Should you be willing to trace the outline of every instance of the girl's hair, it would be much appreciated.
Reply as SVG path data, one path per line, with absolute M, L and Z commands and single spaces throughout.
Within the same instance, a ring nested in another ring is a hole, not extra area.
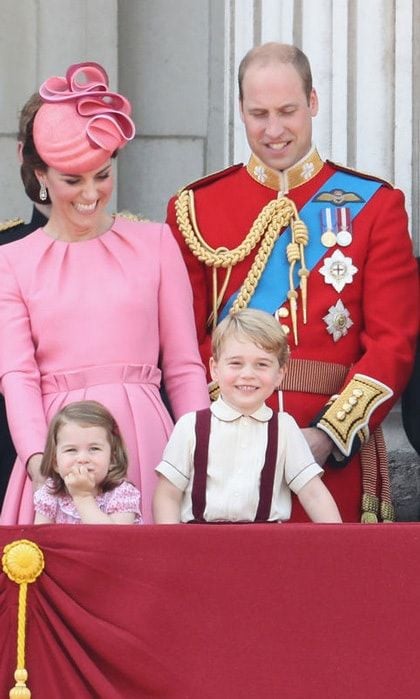
M 236 336 L 242 336 L 249 340 L 259 347 L 268 352 L 275 354 L 281 368 L 287 363 L 289 356 L 289 349 L 286 335 L 278 321 L 271 315 L 264 311 L 253 309 L 244 309 L 226 317 L 221 321 L 214 331 L 212 337 L 212 354 L 215 361 L 219 360 L 224 344 L 229 337 Z
M 92 400 L 87 400 L 71 403 L 60 410 L 54 417 L 50 424 L 48 432 L 46 446 L 40 469 L 41 473 L 44 477 L 52 479 L 53 483 L 52 491 L 56 494 L 61 494 L 66 492 L 64 481 L 55 469 L 57 463 L 56 459 L 57 441 L 59 431 L 64 424 L 76 423 L 82 427 L 89 427 L 96 426 L 105 428 L 108 441 L 111 447 L 111 464 L 107 476 L 100 486 L 103 492 L 111 490 L 121 483 L 127 473 L 128 465 L 128 459 L 126 449 L 117 424 L 110 412 L 99 402 Z

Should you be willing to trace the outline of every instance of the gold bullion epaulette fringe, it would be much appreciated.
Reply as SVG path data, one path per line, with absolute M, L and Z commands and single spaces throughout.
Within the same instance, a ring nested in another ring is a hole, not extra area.
M 134 214 L 127 210 L 123 210 L 113 214 L 114 218 L 116 216 L 124 218 L 133 221 L 150 222 L 149 219 L 144 218 L 139 214 Z
M 14 219 L 9 219 L 3 222 L 0 222 L 0 233 L 3 232 L 7 231 L 11 229 L 20 225 L 24 224 L 24 220 L 20 218 L 12 218 Z

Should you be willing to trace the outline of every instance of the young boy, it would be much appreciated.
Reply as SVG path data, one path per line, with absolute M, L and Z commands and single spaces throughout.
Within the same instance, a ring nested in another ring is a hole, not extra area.
M 270 314 L 257 310 L 246 309 L 224 319 L 215 329 L 212 340 L 211 376 L 219 385 L 221 394 L 210 409 L 184 415 L 177 423 L 158 466 L 159 481 L 154 495 L 153 510 L 155 523 L 283 521 L 289 519 L 291 512 L 291 491 L 295 492 L 310 519 L 315 522 L 342 522 L 334 500 L 320 478 L 323 471 L 314 458 L 294 419 L 288 413 L 274 413 L 264 402 L 282 382 L 286 369 L 288 350 L 286 337 L 279 323 Z

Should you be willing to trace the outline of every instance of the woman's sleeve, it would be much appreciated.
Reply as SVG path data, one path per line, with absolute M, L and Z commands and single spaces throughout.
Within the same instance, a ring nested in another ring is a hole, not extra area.
M 167 391 L 175 419 L 188 412 L 197 410 L 209 406 L 209 399 L 205 371 L 199 354 L 193 310 L 192 292 L 186 269 L 179 249 L 168 226 L 163 224 L 162 229 L 160 286 L 159 291 L 159 320 L 161 363 L 166 391 Z
M 0 376 L 1 388 L 5 398 L 8 423 L 14 444 L 19 457 L 24 465 L 34 453 L 43 452 L 47 430 L 40 386 L 40 375 L 35 356 L 35 348 L 32 340 L 30 319 L 27 306 L 23 298 L 20 287 L 11 263 L 6 253 L 6 247 L 0 253 Z

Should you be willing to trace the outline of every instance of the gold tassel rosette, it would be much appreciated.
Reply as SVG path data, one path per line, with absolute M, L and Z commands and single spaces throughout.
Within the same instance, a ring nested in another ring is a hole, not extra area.
M 26 615 L 27 586 L 38 578 L 44 569 L 44 557 L 40 548 L 32 541 L 21 539 L 8 544 L 4 549 L 2 559 L 3 570 L 8 578 L 19 585 L 18 625 L 17 640 L 17 666 L 14 675 L 16 685 L 9 692 L 9 699 L 30 699 L 32 693 L 26 686 L 28 675 L 25 665 L 25 637 Z
M 309 238 L 306 226 L 299 216 L 294 202 L 284 195 L 271 201 L 262 209 L 242 243 L 234 249 L 223 247 L 215 249 L 206 243 L 197 225 L 193 190 L 183 190 L 178 196 L 175 205 L 178 226 L 191 252 L 202 262 L 213 269 L 213 293 L 212 312 L 208 320 L 208 325 L 214 328 L 217 323 L 217 315 L 225 293 L 233 267 L 250 255 L 253 250 L 260 243 L 252 265 L 233 304 L 230 313 L 234 313 L 247 307 L 260 279 L 275 244 L 282 229 L 291 224 L 292 239 L 287 248 L 287 257 L 289 264 L 289 287 L 288 298 L 290 303 L 294 340 L 298 343 L 297 320 L 297 302 L 298 294 L 294 286 L 293 275 L 296 264 L 300 265 L 299 272 L 302 303 L 303 322 L 306 323 L 307 307 L 307 279 L 309 272 L 305 263 L 304 250 Z M 226 270 L 223 282 L 219 288 L 217 271 L 221 268 Z

